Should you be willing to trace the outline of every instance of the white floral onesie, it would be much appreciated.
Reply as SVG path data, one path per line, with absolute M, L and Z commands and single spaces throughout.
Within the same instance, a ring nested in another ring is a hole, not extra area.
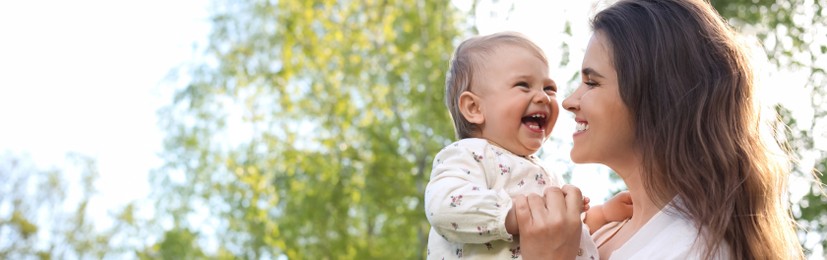
M 435 157 L 430 180 L 425 192 L 425 209 L 427 218 L 431 225 L 427 249 L 428 259 L 457 259 L 461 258 L 482 259 L 521 259 L 518 239 L 508 234 L 505 228 L 505 218 L 512 205 L 511 195 L 536 193 L 541 194 L 548 185 L 558 186 L 562 184 L 561 178 L 548 172 L 536 156 L 520 157 L 483 139 L 469 138 L 455 142 L 441 150 Z M 599 259 L 596 247 L 588 233 L 588 227 L 584 226 L 577 259 Z

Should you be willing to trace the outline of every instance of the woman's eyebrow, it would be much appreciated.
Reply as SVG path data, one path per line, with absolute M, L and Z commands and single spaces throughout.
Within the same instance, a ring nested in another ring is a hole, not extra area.
M 605 77 L 593 69 L 589 67 L 581 69 L 581 73 L 583 74 L 590 77 L 596 77 L 605 78 Z

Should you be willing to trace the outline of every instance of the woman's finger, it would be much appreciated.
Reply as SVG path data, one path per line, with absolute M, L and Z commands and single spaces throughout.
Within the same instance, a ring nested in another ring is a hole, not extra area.
M 583 203 L 583 199 L 581 191 L 576 186 L 566 184 L 561 188 L 561 192 L 564 194 L 565 198 L 564 205 L 565 213 L 569 219 L 579 219 Z
M 530 194 L 526 196 L 528 206 L 530 209 L 532 221 L 533 225 L 540 225 L 547 216 L 548 215 L 548 211 L 545 204 L 546 204 L 541 196 L 537 194 Z
M 547 187 L 544 192 L 544 196 L 546 201 L 545 203 L 546 207 L 550 211 L 556 212 L 560 212 L 566 209 L 565 194 L 560 188 L 556 187 Z M 582 208 L 582 202 L 577 206 Z
M 515 209 L 515 214 L 517 221 L 518 229 L 521 234 L 531 227 L 532 222 L 533 224 L 531 209 L 528 204 L 526 196 L 520 195 L 512 197 L 512 205 Z

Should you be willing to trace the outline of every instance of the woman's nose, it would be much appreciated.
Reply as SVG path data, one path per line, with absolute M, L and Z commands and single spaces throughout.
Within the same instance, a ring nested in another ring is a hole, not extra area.
M 562 104 L 563 108 L 569 111 L 575 111 L 579 109 L 579 91 L 576 91 L 570 95 L 563 100 Z

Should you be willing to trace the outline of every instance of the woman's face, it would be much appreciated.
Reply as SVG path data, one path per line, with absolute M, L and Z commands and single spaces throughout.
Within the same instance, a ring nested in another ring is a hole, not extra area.
M 571 159 L 577 163 L 602 163 L 616 170 L 624 164 L 635 161 L 634 134 L 632 120 L 629 110 L 620 97 L 617 74 L 612 62 L 611 52 L 606 40 L 602 34 L 598 32 L 591 37 L 582 63 L 581 76 L 582 82 L 574 92 L 562 102 L 563 107 L 574 114 L 577 128 L 573 136 L 573 148 L 571 152 Z

